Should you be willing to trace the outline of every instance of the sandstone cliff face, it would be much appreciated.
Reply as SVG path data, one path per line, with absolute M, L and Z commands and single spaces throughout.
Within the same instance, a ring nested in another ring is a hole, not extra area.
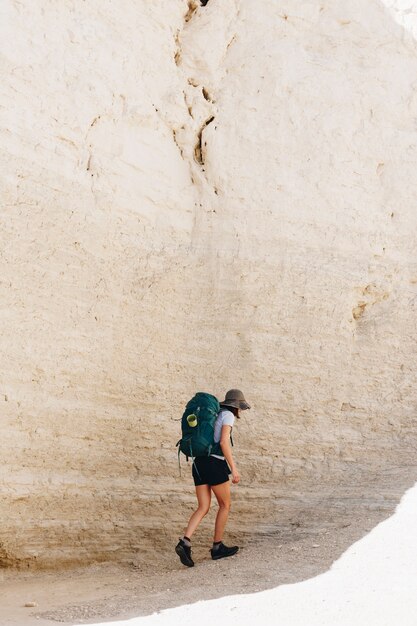
M 173 534 L 193 493 L 187 469 L 179 479 L 175 450 L 183 404 L 198 389 L 222 395 L 230 387 L 242 387 L 254 408 L 236 428 L 236 453 L 244 479 L 238 500 L 241 523 L 250 530 L 249 512 L 255 489 L 272 501 L 291 485 L 301 496 L 307 480 L 339 481 L 347 471 L 353 480 L 391 465 L 411 462 L 415 433 L 416 300 L 417 294 L 416 224 L 417 68 L 414 40 L 380 1 L 210 0 L 205 8 L 184 0 L 153 2 L 142 0 L 32 3 L 4 0 L 1 9 L 2 116 L 1 343 L 0 373 L 2 485 L 0 551 L 1 563 L 52 563 L 125 556 L 153 537 Z

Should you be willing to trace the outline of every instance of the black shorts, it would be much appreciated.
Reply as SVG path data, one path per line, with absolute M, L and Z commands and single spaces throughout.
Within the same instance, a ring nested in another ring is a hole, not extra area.
M 222 460 L 212 456 L 205 456 L 203 457 L 195 457 L 192 470 L 195 486 L 205 485 L 206 484 L 212 486 L 228 482 L 231 472 L 227 463 L 226 460 Z

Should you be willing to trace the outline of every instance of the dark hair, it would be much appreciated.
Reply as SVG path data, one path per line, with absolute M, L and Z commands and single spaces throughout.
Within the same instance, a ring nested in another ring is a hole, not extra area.
M 222 404 L 222 408 L 229 410 L 233 413 L 235 417 L 239 418 L 239 409 L 235 407 L 231 406 L 229 406 Z

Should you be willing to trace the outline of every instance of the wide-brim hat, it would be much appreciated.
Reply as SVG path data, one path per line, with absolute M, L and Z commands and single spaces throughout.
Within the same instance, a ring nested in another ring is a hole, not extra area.
M 241 390 L 235 389 L 230 389 L 226 394 L 224 401 L 220 402 L 220 406 L 225 406 L 237 408 L 243 410 L 249 409 L 251 408 L 245 399 L 243 394 Z

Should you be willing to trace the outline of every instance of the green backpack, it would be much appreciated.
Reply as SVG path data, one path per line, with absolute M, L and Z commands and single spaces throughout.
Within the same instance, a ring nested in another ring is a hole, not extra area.
M 187 458 L 192 458 L 200 456 L 208 456 L 213 453 L 219 453 L 220 449 L 220 445 L 214 442 L 214 425 L 218 414 L 220 410 L 220 406 L 217 398 L 210 394 L 199 392 L 188 402 L 181 421 L 182 435 L 181 439 L 176 444 L 179 448 L 178 457 L 181 451 Z

